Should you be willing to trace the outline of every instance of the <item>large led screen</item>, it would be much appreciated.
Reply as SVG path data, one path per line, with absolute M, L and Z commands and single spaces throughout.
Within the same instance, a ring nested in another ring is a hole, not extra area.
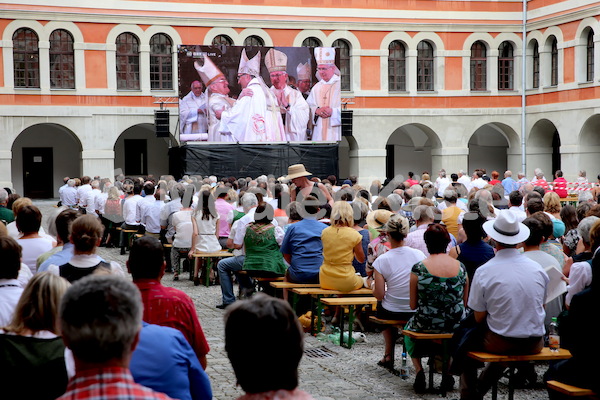
M 179 89 L 179 132 L 181 141 L 199 141 L 227 143 L 311 142 L 335 142 L 341 140 L 341 101 L 339 56 L 336 48 L 224 46 L 181 45 L 178 49 Z

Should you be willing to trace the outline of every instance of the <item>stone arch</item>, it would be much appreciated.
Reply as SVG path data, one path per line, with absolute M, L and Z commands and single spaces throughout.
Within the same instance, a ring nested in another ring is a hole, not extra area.
M 293 44 L 294 47 L 301 47 L 304 40 L 310 37 L 314 37 L 318 39 L 323 43 L 326 43 L 327 39 L 327 35 L 321 30 L 303 30 L 298 33 L 294 39 Z
M 338 178 L 346 178 L 352 175 L 358 176 L 359 167 L 358 144 L 356 140 L 353 136 L 342 136 L 342 139 L 339 144 L 339 167 Z
M 4 73 L 4 85 L 6 89 L 14 89 L 14 70 L 13 45 L 12 38 L 14 33 L 19 29 L 24 28 L 28 28 L 34 31 L 38 37 L 39 42 L 43 41 L 48 42 L 48 38 L 44 36 L 44 27 L 39 22 L 30 20 L 16 20 L 9 23 L 4 29 L 2 38 L 4 43 L 2 50 L 3 65 Z M 44 70 L 42 65 L 40 65 L 40 86 L 42 83 L 42 79 L 41 75 Z M 40 52 L 41 48 L 37 50 Z
M 474 131 L 469 140 L 468 145 L 469 150 L 468 163 L 468 170 L 471 171 L 477 168 L 485 168 L 489 175 L 492 170 L 496 170 L 501 174 L 508 169 L 509 161 L 509 148 L 518 148 L 519 144 L 519 137 L 512 127 L 502 123 L 496 122 L 491 122 L 483 125 Z
M 527 170 L 528 176 L 532 176 L 535 168 L 541 168 L 544 172 L 546 177 L 552 177 L 554 170 L 561 169 L 560 150 L 560 136 L 556 125 L 548 119 L 541 118 L 533 124 L 527 139 Z
M 174 137 L 164 138 L 156 138 L 154 125 L 149 123 L 140 123 L 133 125 L 122 131 L 116 140 L 113 147 L 115 156 L 114 163 L 115 172 L 120 170 L 124 175 L 143 175 L 152 174 L 156 176 L 167 174 L 169 169 L 169 159 L 168 155 L 169 143 L 174 141 Z
M 386 177 L 391 179 L 398 175 L 406 177 L 409 170 L 418 175 L 424 170 L 431 171 L 433 165 L 432 154 L 432 150 L 438 149 L 442 147 L 441 140 L 434 130 L 425 125 L 417 123 L 410 123 L 402 126 L 396 129 L 388 138 L 386 145 Z
M 598 159 L 600 155 L 600 138 L 598 134 L 600 130 L 600 114 L 594 114 L 587 119 L 583 125 L 579 134 L 579 155 L 580 159 L 579 163 L 580 169 L 587 171 L 589 180 L 593 181 L 598 171 Z
M 243 45 L 243 38 L 240 38 L 240 34 L 232 28 L 218 27 L 210 29 L 207 33 L 204 38 L 204 45 L 211 45 L 214 38 L 219 35 L 225 35 L 232 39 L 234 45 Z
M 63 183 L 63 176 L 80 176 L 82 171 L 81 155 L 82 151 L 82 143 L 76 134 L 71 130 L 63 125 L 52 123 L 37 123 L 24 128 L 16 137 L 12 143 L 11 178 L 16 191 L 29 197 L 50 198 L 58 196 L 58 189 Z M 36 188 L 36 181 L 40 187 Z

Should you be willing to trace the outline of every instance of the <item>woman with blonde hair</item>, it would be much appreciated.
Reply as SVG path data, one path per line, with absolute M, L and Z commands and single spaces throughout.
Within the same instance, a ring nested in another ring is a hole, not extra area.
M 360 275 L 356 275 L 352 262 L 356 258 L 357 261 L 361 263 L 365 261 L 365 255 L 362 246 L 362 235 L 353 229 L 354 223 L 353 210 L 349 203 L 342 201 L 336 201 L 333 206 L 331 213 L 331 226 L 323 230 L 321 237 L 323 245 L 323 263 L 321 267 L 319 276 L 320 282 L 322 288 L 342 291 L 347 292 L 358 289 L 364 285 L 364 282 Z
M 561 220 L 560 212 L 562 208 L 560 201 L 560 198 L 557 193 L 553 192 L 547 192 L 543 197 L 544 208 L 544 212 L 545 212 L 551 215 L 555 218 Z
M 65 392 L 68 380 L 64 354 L 65 346 L 61 337 L 58 322 L 59 306 L 61 298 L 69 286 L 68 282 L 62 278 L 47 272 L 42 272 L 33 277 L 23 291 L 10 324 L 0 330 L 0 375 L 7 384 L 3 385 L 2 396 L 8 399 L 55 399 Z

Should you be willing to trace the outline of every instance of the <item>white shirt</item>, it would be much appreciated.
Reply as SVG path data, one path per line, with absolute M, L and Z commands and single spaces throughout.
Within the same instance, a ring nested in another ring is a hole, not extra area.
M 173 247 L 182 248 L 191 248 L 192 240 L 193 229 L 192 220 L 192 210 L 182 210 L 173 214 L 172 219 L 172 223 L 175 230 L 175 234 L 173 242 Z
M 165 204 L 161 201 L 156 200 L 151 203 L 146 203 L 144 208 L 142 209 L 141 222 L 145 227 L 147 232 L 152 233 L 160 233 L 161 228 L 160 219 L 161 210 Z
M 483 189 L 488 183 L 488 182 L 481 178 L 477 178 L 471 182 L 471 188 L 474 187 L 478 188 L 479 189 Z
M 586 260 L 581 262 L 577 262 L 572 264 L 569 274 L 569 284 L 567 287 L 567 292 L 565 302 L 567 306 L 570 306 L 571 301 L 574 295 L 580 292 L 590 285 L 592 281 L 592 269 L 590 265 Z
M 545 315 L 544 304 L 546 296 L 546 289 L 549 279 L 546 273 L 539 264 L 520 254 L 519 250 L 510 248 L 497 251 L 495 257 L 477 269 L 474 276 L 469 295 L 468 306 L 475 311 L 487 311 L 487 322 L 491 331 L 500 335 L 513 338 L 541 337 L 545 334 L 544 323 Z
M 442 178 L 443 177 L 438 177 L 435 182 L 435 186 L 437 190 L 438 197 L 443 197 L 443 194 L 446 189 L 450 184 L 450 180 L 446 177 Z
M 17 304 L 21 296 L 23 289 L 20 285 L 19 281 L 15 279 L 0 279 L 0 327 L 8 325 L 12 318 Z
M 62 205 L 65 206 L 73 206 L 77 205 L 77 197 L 78 193 L 76 188 L 74 187 L 67 187 L 63 189 L 61 197 Z
M 95 198 L 94 208 L 95 208 L 101 216 L 105 213 L 105 207 L 106 201 L 108 197 L 108 193 L 99 193 Z
M 127 199 L 126 199 L 123 205 L 123 218 L 126 224 L 131 225 L 139 225 L 140 217 L 137 213 L 137 203 L 143 199 L 140 195 L 135 195 Z
M 86 211 L 86 213 L 98 217 L 98 215 L 96 212 L 96 198 L 103 193 L 98 189 L 93 189 L 88 191 L 85 194 L 84 204 Z
M 508 210 L 513 213 L 516 217 L 518 222 L 522 222 L 523 220 L 527 218 L 527 217 L 526 213 L 516 206 L 511 206 Z
M 462 175 L 462 176 L 458 178 L 457 182 L 462 183 L 466 188 L 469 192 L 472 186 L 471 183 L 471 179 L 466 175 Z
M 38 257 L 42 254 L 52 249 L 52 242 L 45 238 L 32 238 L 28 239 L 17 239 L 17 241 L 22 248 L 22 262 L 26 264 L 30 269 L 34 275 L 36 271 L 36 262 Z
M 86 185 L 82 185 L 77 188 L 77 194 L 78 204 L 81 208 L 85 206 L 85 196 L 87 192 L 92 190 L 91 185 L 89 184 L 84 184 Z
M 80 268 L 90 268 L 95 266 L 99 264 L 102 260 L 98 255 L 94 254 L 77 254 L 79 255 L 74 255 L 68 263 L 75 267 Z M 125 276 L 123 269 L 117 262 L 111 260 L 110 265 L 111 273 L 120 276 Z M 49 266 L 47 271 L 56 275 L 60 275 L 60 266 L 59 266 L 53 264 Z
M 410 307 L 410 274 L 413 265 L 425 259 L 425 255 L 419 250 L 405 246 L 394 248 L 381 255 L 374 261 L 373 266 L 384 278 L 386 282 L 386 289 L 382 304 L 383 308 L 392 312 L 414 312 Z

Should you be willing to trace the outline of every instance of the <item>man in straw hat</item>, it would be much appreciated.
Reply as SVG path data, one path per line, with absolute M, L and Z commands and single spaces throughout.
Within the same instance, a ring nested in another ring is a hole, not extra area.
M 191 83 L 191 91 L 179 101 L 180 123 L 180 134 L 207 134 L 206 104 L 206 94 L 203 93 L 204 87 L 203 83 L 197 80 Z M 206 135 L 201 139 L 206 140 Z
M 285 130 L 286 139 L 289 141 L 305 141 L 307 125 L 309 117 L 309 108 L 307 103 L 300 92 L 292 88 L 288 84 L 288 75 L 286 71 L 287 65 L 287 54 L 272 48 L 267 53 L 265 57 L 265 64 L 269 72 L 272 85 L 270 89 L 276 98 L 283 121 Z
M 314 116 L 314 120 L 315 126 L 313 131 L 312 140 L 317 141 L 341 141 L 341 93 L 340 72 L 335 63 L 335 48 L 325 47 L 314 48 L 314 52 L 317 64 L 317 70 L 316 77 L 320 80 L 312 89 L 307 101 Z
M 484 330 L 482 342 L 473 343 L 476 349 L 499 354 L 537 354 L 543 347 L 544 323 L 545 313 L 544 306 L 547 286 L 549 279 L 542 267 L 518 251 L 517 246 L 528 238 L 530 234 L 529 228 L 518 221 L 514 214 L 506 210 L 501 210 L 497 219 L 484 223 L 483 229 L 494 241 L 497 252 L 496 256 L 476 270 L 471 286 L 468 305 L 474 312 L 475 320 L 483 325 Z M 477 380 L 476 364 L 466 359 L 462 364 L 463 368 L 461 379 L 461 399 L 481 399 L 494 382 L 500 377 L 503 367 L 494 363 L 489 364 Z
M 212 141 L 235 142 L 234 138 L 229 132 L 221 133 L 218 130 L 220 122 L 221 113 L 232 108 L 236 101 L 228 96 L 230 91 L 228 82 L 224 75 L 208 56 L 205 56 L 203 65 L 201 66 L 195 61 L 194 66 L 207 88 L 208 131 L 208 141 Z
M 220 115 L 221 121 L 219 131 L 223 133 L 231 133 L 238 142 L 262 142 L 285 141 L 284 128 L 277 100 L 265 84 L 260 76 L 260 65 L 261 55 L 259 51 L 252 59 L 248 59 L 245 49 L 243 49 L 238 70 L 238 82 L 243 89 L 250 89 L 251 95 L 240 97 L 234 106 Z M 250 91 L 242 91 L 243 95 Z
M 310 172 L 306 171 L 304 164 L 295 164 L 288 167 L 288 174 L 284 179 L 290 181 L 295 185 L 290 191 L 291 201 L 301 201 L 309 195 L 315 196 L 319 201 L 320 205 L 328 203 L 332 206 L 334 202 L 333 199 L 323 184 L 311 181 L 306 177 L 312 175 Z

